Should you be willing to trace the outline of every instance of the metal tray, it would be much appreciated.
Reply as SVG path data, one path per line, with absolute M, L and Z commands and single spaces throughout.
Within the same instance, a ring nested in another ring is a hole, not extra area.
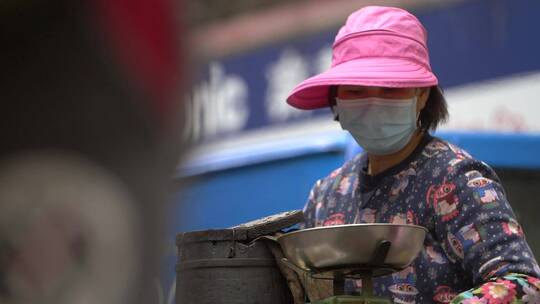
M 311 273 L 330 273 L 330 277 L 338 275 L 352 275 L 351 271 L 363 272 L 363 270 L 372 271 L 373 276 L 381 275 L 406 268 L 415 258 L 422 248 L 427 229 L 420 226 L 395 224 L 377 223 L 375 224 L 358 224 L 327 226 L 300 230 L 284 234 L 277 238 L 288 261 L 305 271 Z

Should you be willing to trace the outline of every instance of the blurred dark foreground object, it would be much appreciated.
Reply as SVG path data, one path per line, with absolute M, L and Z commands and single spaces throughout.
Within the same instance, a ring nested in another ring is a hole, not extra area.
M 227 229 L 199 231 L 181 233 L 177 235 L 178 255 L 176 297 L 176 304 L 213 304 L 248 303 L 271 304 L 286 304 L 293 303 L 293 295 L 289 289 L 287 278 L 283 276 L 272 250 L 272 245 L 277 243 L 267 240 L 265 236 L 271 236 L 304 220 L 302 211 L 297 210 L 282 213 L 257 220 Z
M 180 29 L 177 18 L 170 13 L 181 11 L 179 2 L 173 7 L 165 1 L 147 0 L 97 0 L 79 1 L 57 0 L 5 0 L 0 5 L 0 63 L 2 67 L 0 86 L 1 101 L 0 124 L 0 303 L 101 303 L 156 303 L 152 281 L 159 276 L 158 261 L 162 247 L 163 209 L 173 171 L 184 148 L 180 138 L 182 121 L 180 99 L 181 66 Z

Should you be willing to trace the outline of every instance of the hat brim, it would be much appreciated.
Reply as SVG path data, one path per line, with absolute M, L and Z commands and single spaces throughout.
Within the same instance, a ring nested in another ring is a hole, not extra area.
M 296 86 L 291 94 L 287 99 L 288 104 L 300 109 L 315 109 L 329 106 L 328 101 L 329 86 L 338 85 L 355 85 L 385 87 L 407 88 L 414 87 L 428 87 L 437 85 L 438 81 L 435 75 L 427 68 L 417 63 L 398 58 L 361 58 L 348 61 L 333 67 L 322 73 L 308 79 Z

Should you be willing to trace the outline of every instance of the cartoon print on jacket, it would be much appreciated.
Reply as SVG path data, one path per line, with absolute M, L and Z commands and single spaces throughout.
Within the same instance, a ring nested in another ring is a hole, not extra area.
M 437 303 L 450 303 L 451 301 L 457 294 L 451 287 L 445 285 L 441 285 L 436 288 L 435 293 L 433 300 Z
M 353 182 L 350 174 L 341 179 L 338 186 L 337 191 L 339 193 L 342 195 L 347 195 L 351 193 L 352 191 Z
M 408 209 L 406 218 L 407 220 L 407 224 L 418 225 L 418 221 L 417 217 L 413 211 L 409 210 Z
M 523 236 L 523 231 L 521 227 L 517 221 L 513 219 L 511 219 L 507 222 L 503 222 L 502 224 L 503 230 L 507 235 L 516 235 Z
M 392 274 L 394 284 L 389 287 L 389 290 L 392 294 L 394 298 L 394 303 L 412 304 L 416 303 L 415 297 L 418 293 L 418 290 L 415 286 L 417 278 L 413 267 L 407 267 L 407 268 L 399 272 Z
M 394 176 L 395 180 L 395 181 L 390 190 L 390 195 L 388 200 L 393 201 L 397 198 L 399 194 L 404 192 L 404 191 L 407 187 L 409 183 L 409 180 L 411 177 L 416 175 L 416 171 L 412 166 L 410 169 L 404 170 L 400 172 Z
M 467 182 L 467 186 L 473 189 L 473 196 L 476 201 L 480 204 L 487 208 L 492 208 L 496 207 L 499 201 L 499 196 L 494 186 L 493 181 L 484 177 L 480 176 L 481 177 L 475 177 L 471 179 Z
M 375 209 L 365 208 L 366 209 L 359 210 L 355 218 L 354 223 L 375 223 L 376 221 L 376 211 Z
M 449 149 L 447 144 L 444 143 L 439 141 L 432 141 L 426 145 L 422 153 L 424 156 L 430 158 L 435 156 L 441 152 L 442 151 L 446 151 Z
M 452 144 L 448 143 L 447 144 L 447 145 L 457 158 L 464 160 L 465 159 L 469 159 L 473 157 L 466 151 Z
M 406 214 L 402 213 L 397 213 L 397 214 L 390 216 L 390 218 L 389 222 L 393 224 L 407 224 L 407 218 Z
M 345 223 L 345 215 L 342 213 L 336 213 L 326 217 L 328 218 L 324 221 L 323 226 L 341 225 Z
M 417 224 L 417 221 L 415 215 L 412 211 L 411 212 L 410 210 L 405 213 L 399 213 L 399 212 L 394 215 L 390 216 L 389 224 L 390 223 L 395 224 Z
M 443 254 L 435 250 L 434 246 L 426 246 L 425 250 L 425 254 L 427 255 L 429 261 L 439 264 L 443 264 L 447 263 L 447 260 L 445 259 Z
M 449 232 L 447 236 L 448 243 L 454 254 L 461 259 L 464 259 L 464 252 L 468 250 L 471 246 L 481 241 L 481 237 L 479 232 L 477 228 L 476 228 L 474 224 L 470 224 L 461 228 L 455 235 Z
M 444 179 L 442 185 L 434 185 L 430 186 L 427 192 L 426 199 L 429 206 L 431 201 L 437 215 L 441 217 L 443 222 L 447 222 L 457 216 L 459 212 L 457 209 L 459 202 L 458 196 L 454 192 L 456 188 L 455 183 L 447 182 Z
M 455 168 L 458 164 L 464 160 L 472 158 L 470 154 L 454 145 L 450 144 L 448 144 L 448 146 L 453 153 L 454 151 L 454 156 L 456 157 L 452 159 L 448 162 L 448 166 L 449 165 L 447 169 L 448 173 L 450 173 L 454 172 Z

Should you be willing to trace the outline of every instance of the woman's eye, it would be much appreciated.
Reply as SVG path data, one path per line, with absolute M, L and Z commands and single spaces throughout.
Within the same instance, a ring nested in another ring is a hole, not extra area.
M 397 97 L 402 98 L 407 97 L 414 96 L 415 92 L 414 89 L 406 88 L 383 88 L 381 93 L 385 96 L 392 97 Z

